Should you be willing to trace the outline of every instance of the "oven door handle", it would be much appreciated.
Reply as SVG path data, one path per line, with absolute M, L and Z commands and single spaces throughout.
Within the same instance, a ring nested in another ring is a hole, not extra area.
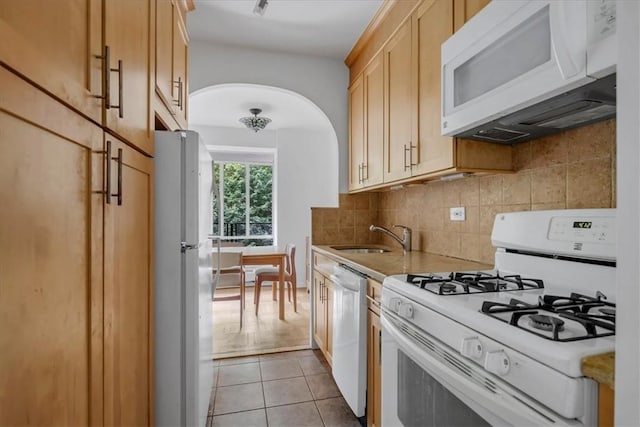
M 518 425 L 546 425 L 550 424 L 561 425 L 580 425 L 574 420 L 569 420 L 554 413 L 520 392 L 485 373 L 483 369 L 470 364 L 459 357 L 456 353 L 420 331 L 416 331 L 437 346 L 435 352 L 429 351 L 428 347 L 408 338 L 406 334 L 400 332 L 393 323 L 398 322 L 411 325 L 383 310 L 381 317 L 381 323 L 383 334 L 387 334 L 413 361 L 421 366 L 426 372 L 460 398 L 479 414 L 488 412 L 486 408 L 491 408 L 491 413 L 509 420 L 519 420 Z M 385 354 L 383 345 L 383 370 L 386 365 L 384 361 Z M 443 360 L 456 365 L 447 366 Z M 490 385 L 494 387 L 495 393 L 489 390 Z M 466 376 L 460 372 L 465 370 Z M 476 378 L 475 381 L 468 378 Z

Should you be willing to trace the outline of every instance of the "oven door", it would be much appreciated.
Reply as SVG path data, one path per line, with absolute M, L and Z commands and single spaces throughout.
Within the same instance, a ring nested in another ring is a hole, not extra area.
M 578 421 L 562 418 L 476 365 L 467 361 L 457 353 L 422 330 L 389 311 L 383 309 L 381 318 L 382 328 L 382 425 L 390 427 L 403 426 L 489 426 L 532 425 L 582 425 Z

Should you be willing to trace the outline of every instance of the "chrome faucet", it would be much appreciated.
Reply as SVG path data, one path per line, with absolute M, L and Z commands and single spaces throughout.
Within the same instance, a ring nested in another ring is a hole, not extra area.
M 372 224 L 369 228 L 370 231 L 380 231 L 388 235 L 401 244 L 404 253 L 411 251 L 411 246 L 412 242 L 411 235 L 412 231 L 411 228 L 401 225 L 394 225 L 394 227 L 403 228 L 403 234 L 402 238 L 399 237 L 387 228 L 380 226 L 376 226 Z

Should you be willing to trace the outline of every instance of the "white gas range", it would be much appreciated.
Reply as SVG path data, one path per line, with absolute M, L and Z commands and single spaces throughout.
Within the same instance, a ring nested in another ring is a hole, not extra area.
M 381 319 L 383 331 L 382 363 L 383 425 L 397 426 L 510 425 L 595 425 L 597 418 L 597 384 L 581 375 L 581 359 L 585 356 L 614 351 L 615 340 L 615 209 L 591 209 L 510 213 L 497 215 L 492 235 L 492 244 L 497 248 L 495 270 L 479 272 L 448 272 L 413 275 L 397 275 L 386 278 L 383 285 Z

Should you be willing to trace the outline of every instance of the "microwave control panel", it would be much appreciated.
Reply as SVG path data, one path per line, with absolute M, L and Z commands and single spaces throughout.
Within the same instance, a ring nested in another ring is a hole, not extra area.
M 587 20 L 588 43 L 593 44 L 608 37 L 616 32 L 616 1 L 612 0 L 600 0 L 596 1 L 591 1 L 587 2 L 587 6 L 588 22 Z

